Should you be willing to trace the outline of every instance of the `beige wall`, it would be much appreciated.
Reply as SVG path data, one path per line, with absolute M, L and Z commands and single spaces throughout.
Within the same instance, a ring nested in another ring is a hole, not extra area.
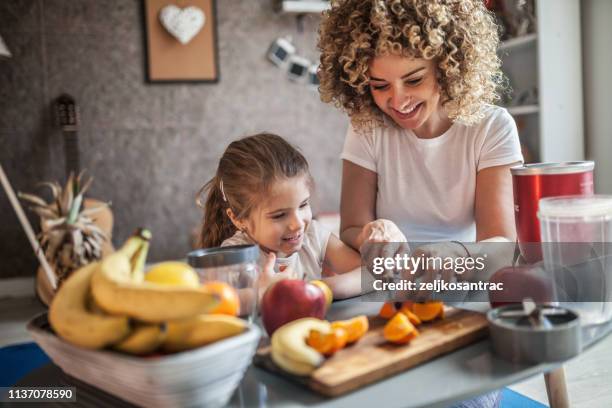
M 312 59 L 318 58 L 315 46 L 318 18 L 310 15 L 303 20 L 304 30 L 300 33 L 294 16 L 275 14 L 270 0 L 216 0 L 217 10 L 220 82 L 216 84 L 185 84 L 163 85 L 145 83 L 141 0 L 22 0 L 2 0 L 0 4 L 0 30 L 14 57 L 0 63 L 0 160 L 16 190 L 33 191 L 36 181 L 64 178 L 63 139 L 49 115 L 51 101 L 64 91 L 74 94 L 81 108 L 81 162 L 95 177 L 92 193 L 97 198 L 112 201 L 115 217 L 114 242 L 119 245 L 137 226 L 147 226 L 154 232 L 151 260 L 182 258 L 189 249 L 189 232 L 199 224 L 200 214 L 194 203 L 195 192 L 213 173 L 219 156 L 230 140 L 255 132 L 267 130 L 278 133 L 300 147 L 309 161 L 317 184 L 318 199 L 314 209 L 321 211 L 337 211 L 339 202 L 340 152 L 347 120 L 332 107 L 322 104 L 316 92 L 288 81 L 283 74 L 263 57 L 272 39 L 280 35 L 291 35 L 301 54 Z M 0 210 L 3 214 L 0 226 L 0 278 L 32 275 L 36 261 L 5 195 L 0 193 Z

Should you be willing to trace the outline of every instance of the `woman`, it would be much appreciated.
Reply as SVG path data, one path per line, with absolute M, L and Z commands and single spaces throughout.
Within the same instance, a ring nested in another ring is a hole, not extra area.
M 480 0 L 337 0 L 324 15 L 320 30 L 321 63 L 319 72 L 321 99 L 343 109 L 351 119 L 342 154 L 343 164 L 341 205 L 341 239 L 353 248 L 363 250 L 364 243 L 399 241 L 481 241 L 498 236 L 515 240 L 510 167 L 523 161 L 516 126 L 507 110 L 490 105 L 500 98 L 495 92 L 501 80 L 500 62 L 496 54 L 498 39 L 496 24 Z M 462 406 L 495 406 L 500 394 L 495 393 L 466 402 Z M 437 253 L 450 251 L 453 244 L 441 244 Z M 454 244 L 454 251 L 464 251 L 462 244 Z
M 510 167 L 523 161 L 516 126 L 506 110 L 489 104 L 500 98 L 495 91 L 502 77 L 496 51 L 498 40 L 495 22 L 480 0 L 456 1 L 399 1 L 346 0 L 334 2 L 321 23 L 319 46 L 321 51 L 320 86 L 322 101 L 333 103 L 346 111 L 351 120 L 342 154 L 343 166 L 341 212 L 341 239 L 358 250 L 365 241 L 378 240 L 440 241 L 451 240 L 471 242 L 499 236 L 513 240 L 515 235 Z

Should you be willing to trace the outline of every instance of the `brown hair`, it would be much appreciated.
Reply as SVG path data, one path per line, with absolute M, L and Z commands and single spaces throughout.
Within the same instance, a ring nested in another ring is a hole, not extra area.
M 319 30 L 318 48 L 321 52 L 319 73 L 321 98 L 323 102 L 331 103 L 347 112 L 356 129 L 369 129 L 382 124 L 383 113 L 377 107 L 369 91 L 369 65 L 374 56 L 391 54 L 436 61 L 443 103 L 451 119 L 471 124 L 476 123 L 482 118 L 482 105 L 499 100 L 498 86 L 505 84 L 496 52 L 499 40 L 497 27 L 492 14 L 486 10 L 482 0 L 332 0 L 330 9 L 325 12 Z
M 270 133 L 261 133 L 234 141 L 227 148 L 220 159 L 215 176 L 204 185 L 198 194 L 198 204 L 202 206 L 200 197 L 207 192 L 204 208 L 203 226 L 200 235 L 200 247 L 205 248 L 218 246 L 237 231 L 226 212 L 229 207 L 237 219 L 248 217 L 255 206 L 268 192 L 273 182 L 285 178 L 290 178 L 302 175 L 306 176 L 312 187 L 312 178 L 310 174 L 307 161 L 299 151 L 281 137 Z

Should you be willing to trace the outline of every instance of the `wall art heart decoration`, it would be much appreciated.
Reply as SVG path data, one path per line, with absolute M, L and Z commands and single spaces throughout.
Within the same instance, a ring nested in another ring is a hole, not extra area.
M 192 6 L 182 9 L 174 5 L 167 5 L 160 10 L 159 19 L 164 28 L 182 44 L 184 45 L 190 42 L 194 36 L 198 34 L 204 25 L 206 20 L 205 13 L 198 7 Z

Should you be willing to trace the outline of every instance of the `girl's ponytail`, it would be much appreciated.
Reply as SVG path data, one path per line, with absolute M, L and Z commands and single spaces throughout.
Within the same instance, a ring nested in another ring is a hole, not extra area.
M 218 176 L 215 176 L 201 189 L 199 194 L 200 198 L 204 192 L 208 192 L 204 207 L 204 213 L 203 224 L 200 235 L 199 248 L 218 247 L 226 239 L 232 236 L 237 230 L 226 213 L 228 206 L 223 197 Z

